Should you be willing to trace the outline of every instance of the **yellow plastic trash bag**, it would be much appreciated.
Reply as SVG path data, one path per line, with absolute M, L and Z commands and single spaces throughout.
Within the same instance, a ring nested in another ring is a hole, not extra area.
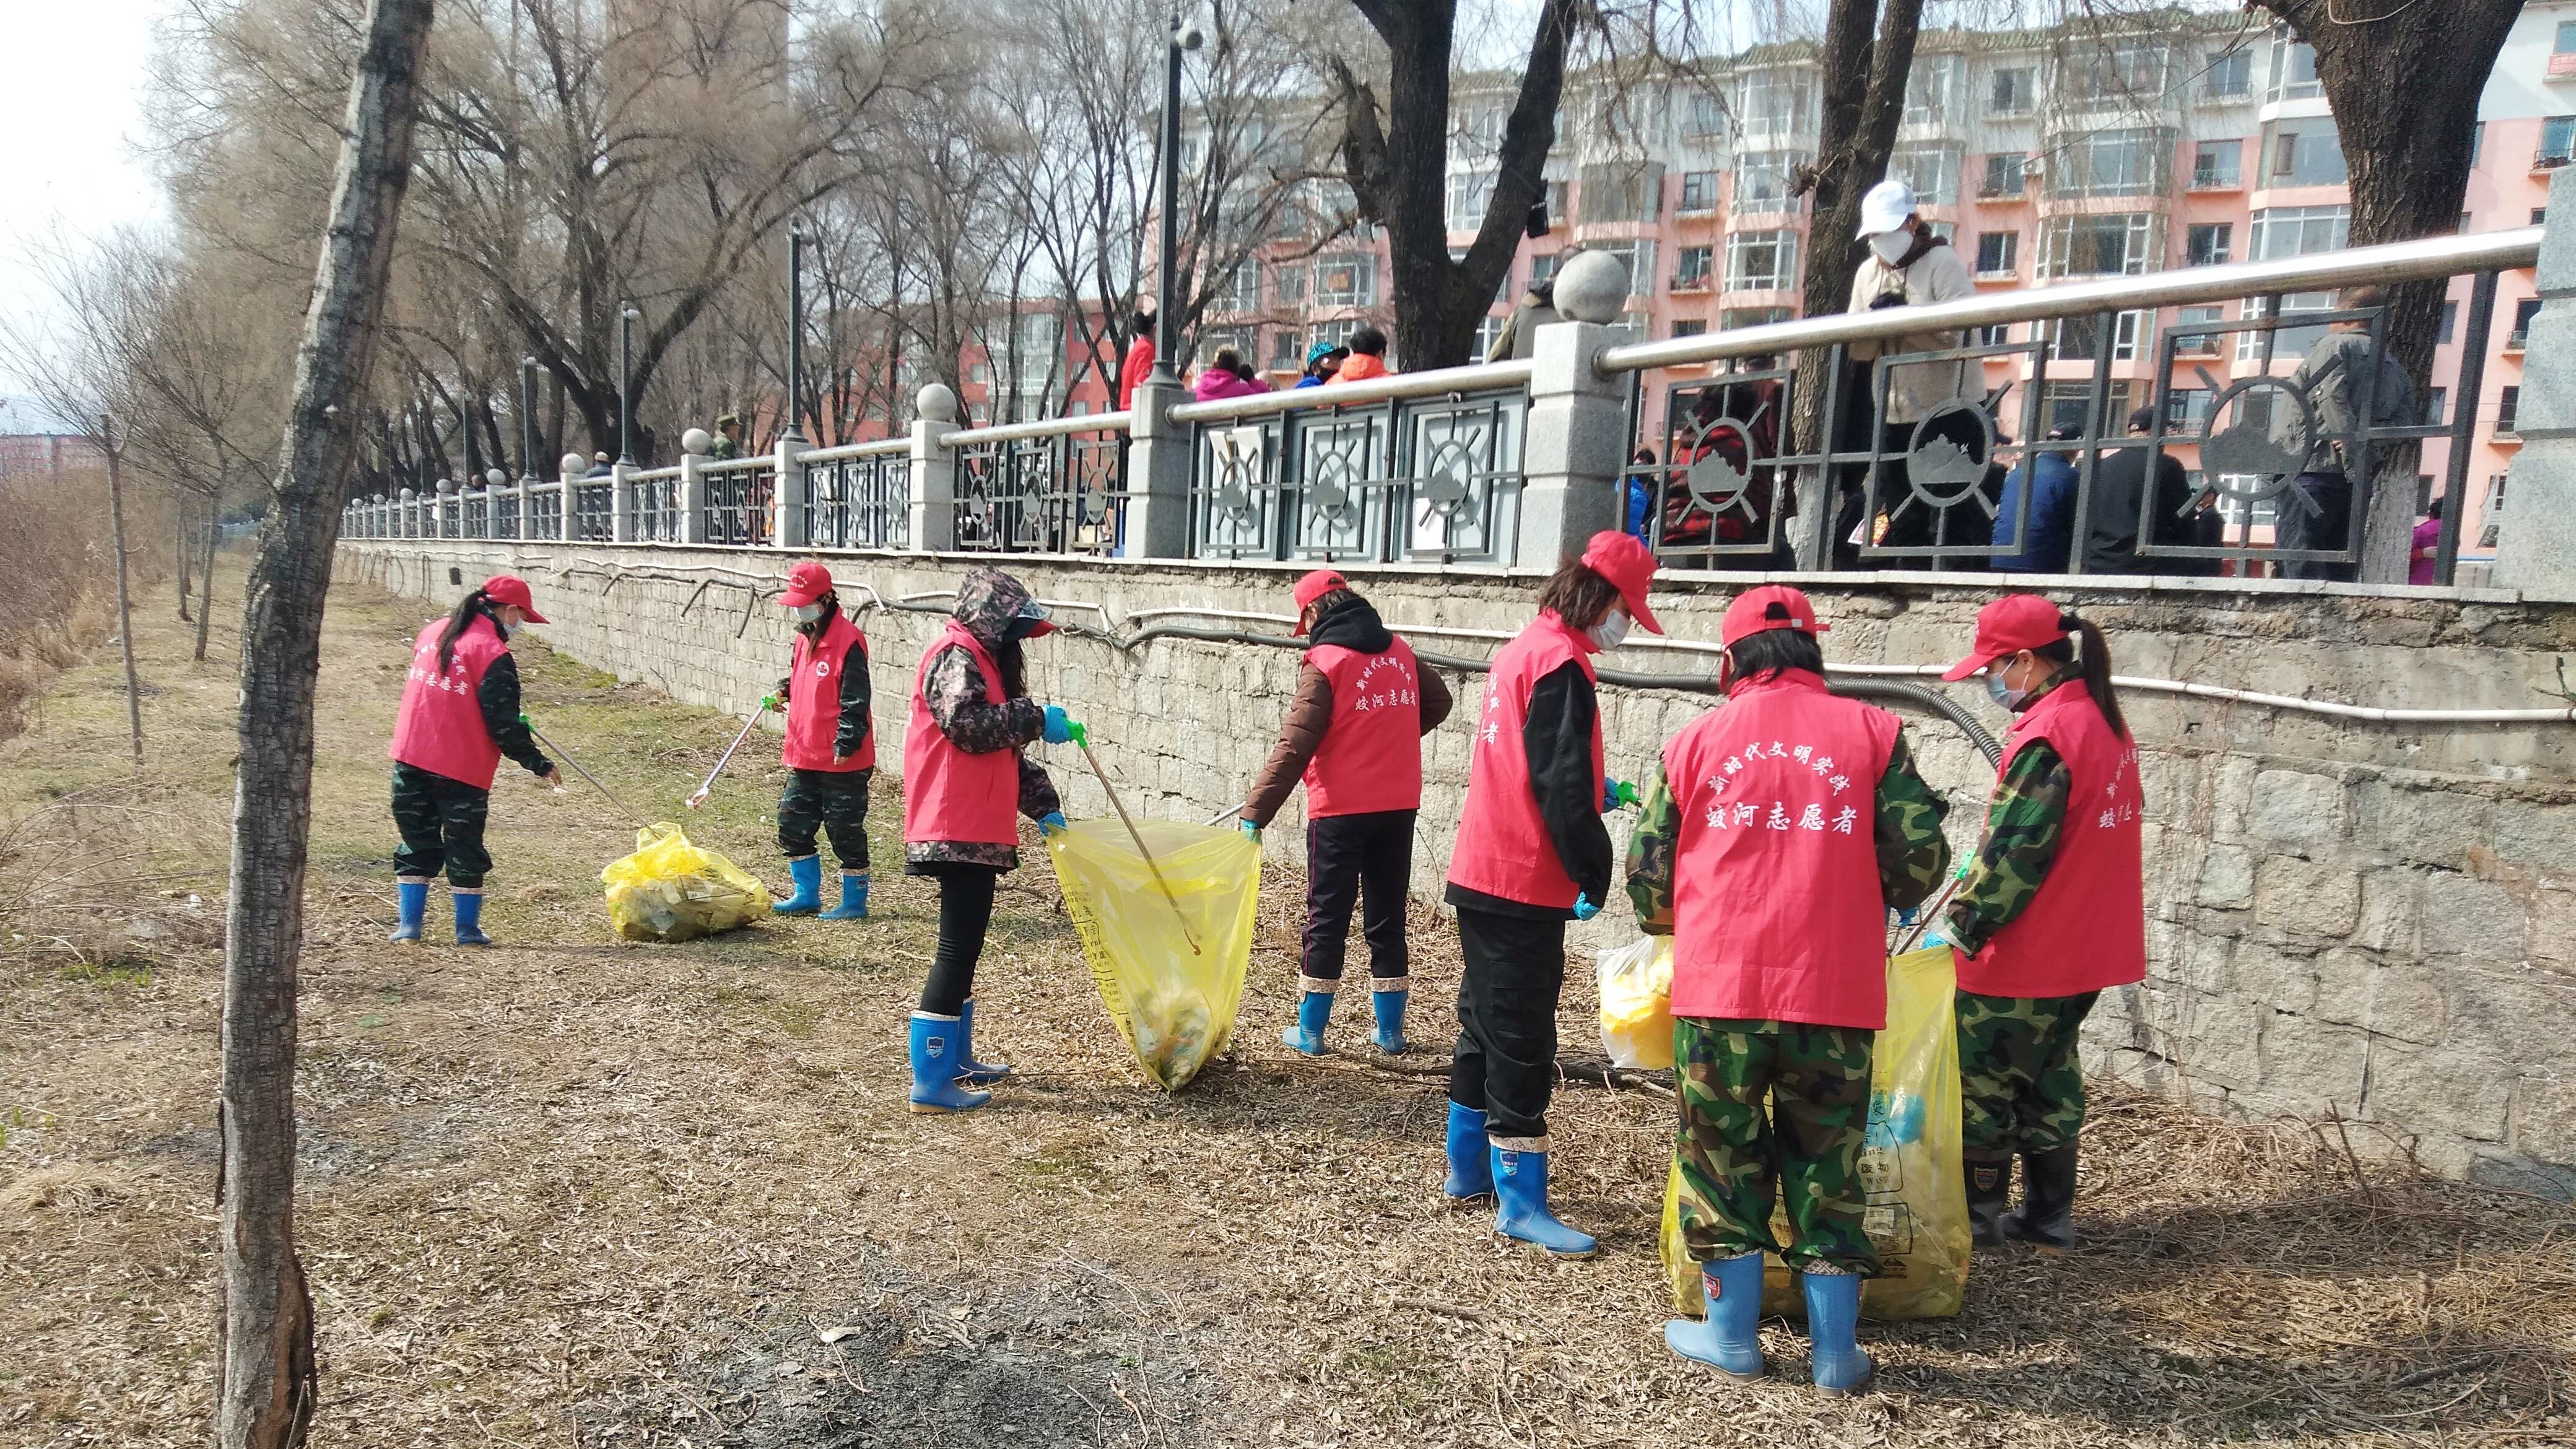
M 1953 1004 L 1955 961 L 1945 946 L 1906 953 L 1890 960 L 1888 1024 L 1874 1044 L 1871 1105 L 1860 1171 L 1866 1192 L 1865 1228 L 1882 1261 L 1882 1275 L 1863 1284 L 1862 1315 L 1882 1320 L 1954 1316 L 1961 1306 L 1972 1247 L 1961 1168 L 1961 1103 Z M 1677 1308 L 1690 1316 L 1704 1312 L 1701 1272 L 1683 1250 L 1679 1221 L 1679 1162 L 1668 1173 L 1661 1232 L 1662 1257 Z M 1803 1317 L 1803 1294 L 1776 1255 L 1766 1260 L 1764 1312 Z M 1774 1209 L 1774 1241 L 1789 1237 L 1785 1211 Z
M 1123 825 L 1110 820 L 1078 823 L 1047 838 L 1047 846 L 1067 908 L 1106 1008 L 1150 1079 L 1166 1090 L 1178 1090 L 1227 1045 L 1237 1013 L 1252 944 L 1261 848 L 1238 830 L 1162 821 L 1139 821 L 1136 826 L 1161 873 L 1162 887 Z
M 770 897 L 763 883 L 718 854 L 693 845 L 676 823 L 665 822 L 638 832 L 635 852 L 612 863 L 602 871 L 608 910 L 616 934 L 626 940 L 678 942 L 740 927 L 769 914 Z
M 1633 1069 L 1671 1069 L 1674 1064 L 1674 1030 L 1670 1007 L 1672 971 L 1672 944 L 1670 936 L 1642 936 L 1632 944 L 1596 954 L 1601 1038 L 1606 1056 L 1615 1066 Z

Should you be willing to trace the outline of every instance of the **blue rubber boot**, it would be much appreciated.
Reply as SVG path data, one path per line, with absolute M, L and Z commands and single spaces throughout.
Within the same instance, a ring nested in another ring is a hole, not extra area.
M 1299 1005 L 1297 1022 L 1283 1031 L 1282 1043 L 1305 1056 L 1324 1055 L 1323 1036 L 1334 1000 L 1333 992 L 1308 991 L 1303 994 Z
M 784 915 L 814 914 L 820 907 L 821 863 L 818 855 L 788 861 L 794 892 L 790 897 L 773 903 L 773 913 Z
M 399 918 L 397 926 L 387 939 L 395 943 L 416 943 L 421 940 L 429 883 L 425 881 L 397 880 Z
M 960 1112 L 981 1107 L 990 1101 L 990 1093 L 965 1090 L 956 1079 L 965 1038 L 960 1018 L 934 1016 L 917 1011 L 910 1018 L 909 1055 L 913 1081 L 909 1099 L 912 1113 L 925 1114 Z
M 1405 989 L 1372 991 L 1372 1004 L 1376 1027 L 1372 1040 L 1379 1050 L 1388 1054 L 1402 1054 L 1409 1048 L 1404 1033 L 1404 1020 L 1409 992 Z
M 1665 1325 L 1666 1344 L 1675 1354 L 1710 1365 L 1739 1380 L 1763 1377 L 1765 1367 L 1757 1332 L 1764 1273 L 1762 1252 L 1756 1251 L 1706 1263 L 1702 1268 L 1706 1311 L 1704 1320 L 1673 1319 Z
M 956 1080 L 971 1086 L 988 1086 L 1007 1077 L 1013 1071 L 1008 1063 L 980 1061 L 973 1054 L 975 1002 L 970 996 L 962 1004 L 960 1018 L 960 1045 L 957 1062 Z
M 451 899 L 454 917 L 455 940 L 458 945 L 481 947 L 491 945 L 490 939 L 480 930 L 479 918 L 484 896 L 480 891 L 451 891 Z
M 1548 1152 L 1490 1146 L 1492 1177 L 1498 1197 L 1497 1231 L 1510 1238 L 1536 1245 L 1556 1257 L 1587 1258 L 1598 1252 L 1597 1240 L 1568 1226 L 1554 1216 L 1548 1205 Z
M 1443 1189 L 1445 1196 L 1461 1202 L 1487 1197 L 1495 1192 L 1486 1129 L 1487 1113 L 1449 1102 L 1445 1145 L 1449 1171 Z
M 841 899 L 838 906 L 819 913 L 817 919 L 831 921 L 866 919 L 870 879 L 866 871 L 841 873 Z M 819 869 L 819 857 L 816 862 Z
M 1855 1343 L 1862 1278 L 1857 1275 L 1801 1273 L 1811 1341 L 1811 1377 L 1816 1386 L 1830 1396 L 1852 1393 L 1866 1386 L 1874 1375 L 1874 1361 Z

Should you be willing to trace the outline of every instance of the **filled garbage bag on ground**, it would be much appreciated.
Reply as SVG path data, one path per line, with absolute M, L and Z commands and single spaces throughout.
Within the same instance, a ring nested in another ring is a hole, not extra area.
M 1643 936 L 1629 945 L 1601 952 L 1596 955 L 1601 1037 L 1605 1053 L 1614 1066 L 1639 1070 L 1670 1069 L 1674 1066 L 1674 1029 L 1670 1008 L 1672 972 L 1672 944 L 1670 936 Z
M 677 824 L 666 822 L 638 832 L 636 851 L 610 864 L 602 873 L 608 911 L 616 933 L 626 940 L 678 942 L 740 927 L 769 914 L 770 897 L 763 883 L 719 854 L 693 845 Z
M 1226 1047 L 1236 1017 L 1252 944 L 1261 855 L 1259 845 L 1239 832 L 1178 822 L 1139 821 L 1136 826 L 1161 873 L 1162 886 L 1119 821 L 1085 821 L 1048 837 L 1047 846 L 1064 899 L 1107 1010 L 1150 1079 L 1167 1090 L 1177 1090 Z
M 1961 1305 L 1972 1250 L 1961 1166 L 1961 1103 L 1953 1001 L 1956 965 L 1948 946 L 1912 951 L 1889 960 L 1888 1025 L 1874 1041 L 1871 1102 L 1860 1171 L 1866 1192 L 1865 1228 L 1882 1261 L 1882 1275 L 1863 1284 L 1863 1316 L 1883 1320 L 1954 1316 Z M 1678 1163 L 1668 1173 L 1661 1232 L 1662 1258 L 1678 1309 L 1693 1316 L 1704 1312 L 1702 1275 L 1683 1249 L 1679 1219 Z M 1778 1257 L 1766 1258 L 1764 1312 L 1802 1317 L 1804 1297 Z M 1789 1237 L 1785 1213 L 1774 1208 L 1774 1241 Z

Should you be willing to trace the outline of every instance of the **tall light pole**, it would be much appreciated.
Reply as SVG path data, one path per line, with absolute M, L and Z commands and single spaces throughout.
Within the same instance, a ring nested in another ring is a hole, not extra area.
M 1170 14 L 1161 134 L 1160 235 L 1155 327 L 1155 356 L 1152 380 L 1159 383 L 1175 383 L 1178 375 L 1173 363 L 1179 340 L 1175 303 L 1175 273 L 1178 265 L 1177 238 L 1181 85 L 1184 52 L 1199 49 L 1204 35 L 1194 22 L 1185 22 L 1176 4 Z
M 803 255 L 809 239 L 800 222 L 790 226 L 791 257 L 786 389 L 787 401 L 784 438 L 801 445 L 804 439 L 800 429 L 802 361 L 805 320 L 802 277 Z
M 532 479 L 536 477 L 535 462 L 539 445 L 538 424 L 536 414 L 537 360 L 532 356 L 524 356 L 521 363 L 520 402 L 522 445 L 521 472 L 523 476 Z
M 619 464 L 631 467 L 636 464 L 632 454 L 631 395 L 631 332 L 633 322 L 640 317 L 640 312 L 630 303 L 621 303 L 619 323 Z

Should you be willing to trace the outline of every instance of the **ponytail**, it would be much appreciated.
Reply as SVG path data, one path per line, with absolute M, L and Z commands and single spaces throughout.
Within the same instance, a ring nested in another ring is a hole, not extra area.
M 2073 639 L 2061 639 L 2031 650 L 2035 656 L 2058 666 L 2078 660 L 2076 641 L 2081 641 L 2080 670 L 2087 693 L 2114 733 L 2124 741 L 2131 739 L 2112 682 L 2112 669 L 2106 638 L 2095 624 L 2070 612 L 2060 612 L 2057 626 L 2069 632 Z
M 437 655 L 439 672 L 443 675 L 453 667 L 453 646 L 456 638 L 478 614 L 490 614 L 488 599 L 483 589 L 478 587 L 465 596 L 450 614 L 439 638 Z

